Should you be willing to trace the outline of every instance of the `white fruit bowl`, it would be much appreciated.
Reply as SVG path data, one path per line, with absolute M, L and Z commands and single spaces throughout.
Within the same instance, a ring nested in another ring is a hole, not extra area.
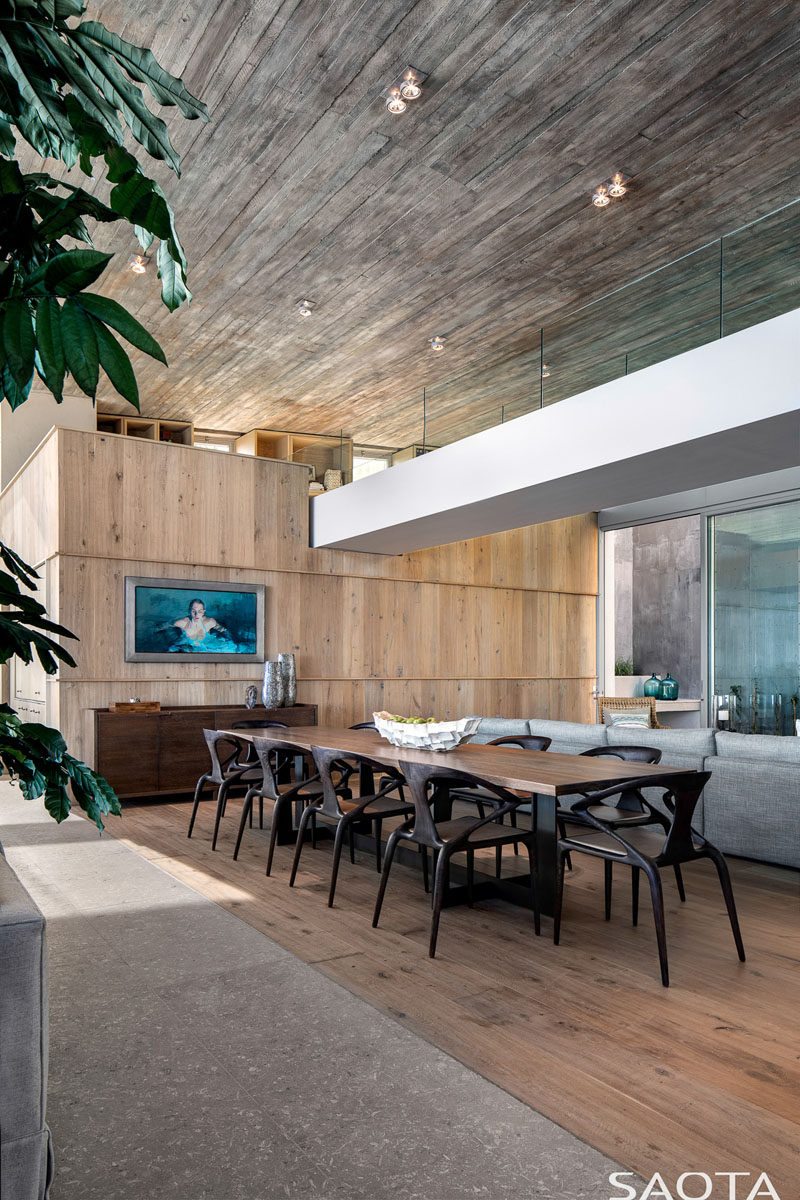
M 389 713 L 373 713 L 374 722 L 380 735 L 394 745 L 407 748 L 431 750 L 451 750 L 476 734 L 481 717 L 470 717 L 448 722 L 429 722 L 422 724 L 411 724 L 394 720 Z

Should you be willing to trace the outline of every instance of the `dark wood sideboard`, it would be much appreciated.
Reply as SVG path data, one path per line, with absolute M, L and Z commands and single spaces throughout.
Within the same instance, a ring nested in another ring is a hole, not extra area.
M 315 725 L 317 721 L 317 705 L 298 704 L 291 707 L 268 710 L 260 706 L 251 710 L 243 706 L 185 706 L 164 708 L 155 713 L 112 713 L 107 709 L 85 709 L 85 750 L 87 762 L 106 778 L 121 798 L 190 792 L 210 764 L 202 729 L 221 729 L 243 720 L 281 721 L 287 725 Z

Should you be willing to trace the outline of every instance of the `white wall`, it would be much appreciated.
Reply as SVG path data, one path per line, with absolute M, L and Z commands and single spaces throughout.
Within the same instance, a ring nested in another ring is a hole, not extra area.
M 49 431 L 52 426 L 57 425 L 77 429 L 94 430 L 96 426 L 95 408 L 88 397 L 80 395 L 65 396 L 62 403 L 58 404 L 49 392 L 33 388 L 27 401 L 13 412 L 5 400 L 0 406 L 0 490 L 6 486 Z
M 504 424 L 311 501 L 312 545 L 394 554 L 494 532 L 797 466 L 800 462 L 800 309 Z

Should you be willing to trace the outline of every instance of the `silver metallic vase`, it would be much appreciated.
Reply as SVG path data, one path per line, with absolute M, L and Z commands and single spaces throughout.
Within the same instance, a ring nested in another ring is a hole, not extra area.
M 276 660 L 267 660 L 265 663 L 262 690 L 262 701 L 266 709 L 275 709 L 283 706 L 284 694 L 284 682 L 281 664 Z
M 297 686 L 295 657 L 293 653 L 278 653 L 278 660 L 283 675 L 284 695 L 284 706 L 292 706 L 296 704 Z

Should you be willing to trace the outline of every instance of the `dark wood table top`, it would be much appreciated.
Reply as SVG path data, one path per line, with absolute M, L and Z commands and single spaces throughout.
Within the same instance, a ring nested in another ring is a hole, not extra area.
M 429 763 L 467 772 L 510 789 L 552 796 L 568 795 L 586 788 L 600 789 L 622 780 L 646 781 L 647 776 L 683 772 L 684 768 L 624 762 L 620 760 L 505 747 L 466 743 L 450 751 L 417 750 L 394 746 L 374 731 L 318 726 L 295 726 L 285 730 L 266 727 L 222 731 L 246 742 L 256 737 L 287 742 L 305 749 L 316 746 L 363 754 L 385 764 L 395 764 L 400 761 Z

